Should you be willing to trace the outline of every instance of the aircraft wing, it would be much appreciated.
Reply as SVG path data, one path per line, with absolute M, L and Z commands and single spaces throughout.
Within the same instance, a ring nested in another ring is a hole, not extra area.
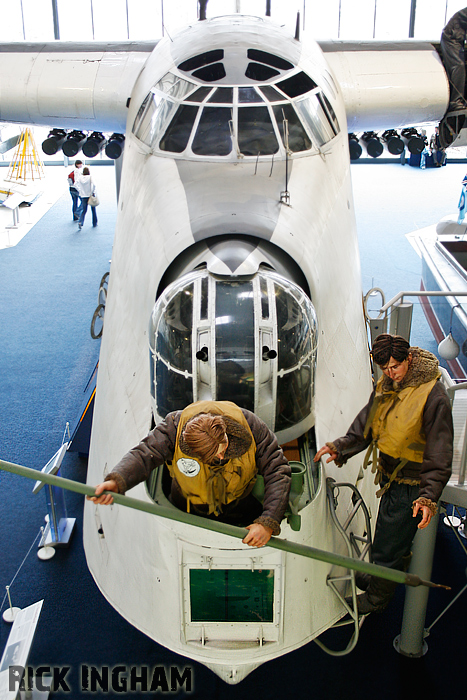
M 449 102 L 449 86 L 447 76 L 434 43 L 409 40 L 396 42 L 364 41 L 359 42 L 343 41 L 318 42 L 325 55 L 326 59 L 342 89 L 346 108 L 349 132 L 374 131 L 440 121 L 445 113 Z
M 128 103 L 135 82 L 148 57 L 158 42 L 151 42 L 89 43 L 57 42 L 43 43 L 0 43 L 0 121 L 35 124 L 68 129 L 111 131 L 121 133 L 125 131 Z
M 135 82 L 157 41 L 144 42 L 84 43 L 65 42 L 0 44 L 0 121 L 35 124 L 70 129 L 125 132 L 128 102 Z M 446 73 L 434 44 L 409 40 L 397 42 L 360 42 L 336 41 L 318 42 L 328 63 L 343 91 L 349 131 L 380 130 L 440 121 L 446 110 L 449 100 L 449 88 Z

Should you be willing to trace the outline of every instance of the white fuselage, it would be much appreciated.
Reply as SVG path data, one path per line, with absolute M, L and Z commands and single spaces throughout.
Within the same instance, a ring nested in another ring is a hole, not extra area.
M 154 402 L 149 333 L 156 298 L 164 300 L 177 276 L 203 268 L 213 289 L 219 280 L 235 286 L 237 280 L 254 277 L 257 291 L 260 275 L 266 269 L 269 308 L 288 285 L 273 287 L 279 272 L 294 288 L 284 311 L 282 338 L 274 327 L 274 313 L 263 319 L 262 301 L 256 293 L 254 334 L 247 351 L 254 357 L 254 410 L 275 430 L 282 444 L 314 428 L 318 446 L 343 434 L 371 391 L 367 338 L 362 310 L 359 257 L 350 176 L 347 126 L 353 132 L 411 126 L 441 119 L 449 102 L 449 84 L 437 50 L 429 42 L 322 42 L 305 45 L 266 19 L 235 15 L 199 22 L 160 42 L 0 43 L 0 121 L 123 134 L 127 125 L 122 178 L 99 368 L 87 482 L 94 485 L 146 434 L 160 414 Z M 122 616 L 159 643 L 206 664 L 231 684 L 239 681 L 259 664 L 310 641 L 344 614 L 344 608 L 325 583 L 330 566 L 268 548 L 256 550 L 238 540 L 120 507 L 85 506 L 84 541 L 88 565 L 101 591 Z M 262 622 L 208 622 L 204 611 L 192 614 L 191 571 L 268 571 L 274 578 L 272 607 Z M 345 551 L 327 512 L 324 472 L 317 493 L 301 510 L 301 528 L 293 531 L 284 521 L 281 537 L 323 549 Z M 192 348 L 192 373 L 174 367 L 193 386 L 193 397 L 216 398 L 216 317 L 211 328 L 206 321 L 192 327 L 200 343 L 209 337 L 206 348 Z M 263 343 L 276 353 L 297 328 L 298 306 L 292 298 L 309 293 L 317 323 L 313 330 L 313 353 L 280 367 L 280 351 L 276 357 L 260 357 Z M 299 421 L 272 425 L 282 409 L 275 388 L 287 375 L 295 391 L 283 402 L 291 412 L 306 388 L 306 372 L 311 377 Z M 344 480 L 358 485 L 374 516 L 377 512 L 370 474 L 361 478 L 359 459 L 346 465 Z M 130 494 L 143 500 L 150 500 L 149 490 L 141 483 Z M 212 353 L 208 363 L 196 358 L 196 349 Z M 327 464 L 326 473 L 340 481 L 337 468 Z M 252 375 L 243 382 L 252 395 Z M 349 505 L 340 497 L 342 515 Z M 166 374 L 173 370 L 164 357 Z
M 359 260 L 351 186 L 345 110 L 342 97 L 316 44 L 306 54 L 301 44 L 270 23 L 248 18 L 205 21 L 156 47 L 134 87 L 129 111 L 119 207 L 101 352 L 87 482 L 97 484 L 132 446 L 146 436 L 152 421 L 148 351 L 148 323 L 162 276 L 177 256 L 198 241 L 222 234 L 239 233 L 269 240 L 295 260 L 307 280 L 318 321 L 319 338 L 315 387 L 313 421 L 319 444 L 343 434 L 370 394 L 370 377 L 366 334 L 362 311 Z M 254 550 L 233 539 L 124 508 L 101 508 L 88 503 L 85 509 L 85 547 L 89 567 L 101 591 L 122 615 L 152 638 L 175 651 L 207 664 L 229 682 L 237 682 L 258 664 L 306 643 L 343 615 L 343 608 L 326 585 L 327 565 L 268 549 Z M 131 132 L 139 108 L 151 88 L 169 71 L 180 74 L 177 65 L 194 54 L 222 47 L 239 70 L 234 80 L 228 70 L 224 85 L 242 85 L 246 49 L 272 51 L 306 72 L 325 93 L 341 130 L 325 144 L 289 156 L 287 189 L 285 148 L 278 134 L 279 150 L 275 155 L 239 156 L 234 147 L 228 156 L 197 156 L 188 150 L 178 156 L 146 145 Z M 208 557 L 212 567 L 229 566 L 275 570 L 274 620 L 264 624 L 196 624 L 189 619 L 187 573 L 191 566 L 206 567 Z M 317 496 L 302 512 L 302 528 L 296 533 L 283 523 L 281 536 L 329 551 L 343 548 L 327 514 L 324 473 Z M 142 483 L 130 495 L 146 500 L 150 497 Z M 356 482 L 358 465 L 348 468 L 344 480 Z M 372 499 L 370 486 L 361 483 L 365 496 Z M 288 189 L 290 203 L 281 202 L 281 193 Z

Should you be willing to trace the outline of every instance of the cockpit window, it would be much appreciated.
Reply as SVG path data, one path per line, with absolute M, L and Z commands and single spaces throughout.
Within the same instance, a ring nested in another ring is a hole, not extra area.
M 244 156 L 263 155 L 269 155 L 277 152 L 279 147 L 267 107 L 244 107 L 238 109 L 238 143 L 240 151 Z
M 221 63 L 216 63 L 202 68 L 193 72 L 192 75 L 197 78 L 203 81 L 208 82 L 214 82 L 220 80 L 226 76 L 224 65 Z
M 198 107 L 189 105 L 181 105 L 170 123 L 168 128 L 160 142 L 160 149 L 166 151 L 177 153 L 183 152 L 187 147 L 195 119 L 198 111 Z
M 294 68 L 293 64 L 278 56 L 260 50 L 254 49 L 248 49 L 247 54 L 248 58 L 258 62 L 264 63 L 271 66 L 278 68 L 281 70 L 289 70 Z
M 180 70 L 188 72 L 202 67 L 222 60 L 224 56 L 224 51 L 221 49 L 216 49 L 193 57 L 185 61 L 177 66 Z
M 272 77 L 279 76 L 273 84 L 227 86 L 199 85 L 194 78 L 186 80 L 170 71 L 155 84 L 138 111 L 133 127 L 134 135 L 152 149 L 168 153 L 208 157 L 249 157 L 270 156 L 285 148 L 291 153 L 302 153 L 314 147 L 320 148 L 340 132 L 338 120 L 329 98 L 304 71 L 293 72 L 293 65 L 281 57 L 254 49 L 248 49 L 247 54 L 253 61 L 247 70 L 247 76 L 254 80 L 269 81 Z M 206 82 L 214 82 L 225 74 L 227 63 L 224 59 L 224 51 L 220 49 L 199 55 L 183 63 L 179 67 Z
M 335 134 L 335 130 L 323 106 L 323 102 L 319 99 L 321 95 L 313 94 L 308 97 L 296 103 L 296 107 L 298 112 L 311 131 L 318 146 L 322 146 L 333 138 Z
M 238 87 L 238 100 L 239 104 L 246 103 L 253 103 L 264 102 L 264 100 L 257 91 L 254 87 Z
M 226 156 L 232 151 L 232 141 L 229 123 L 232 117 L 232 109 L 225 107 L 209 107 L 204 107 L 192 145 L 192 150 L 194 154 L 208 156 Z
M 269 101 L 273 103 L 276 102 L 283 101 L 284 99 L 283 95 L 278 92 L 274 87 L 267 85 L 269 86 L 262 86 L 260 89 L 261 91 Z
M 159 90 L 176 99 L 181 100 L 191 91 L 197 86 L 194 83 L 187 81 L 180 77 L 174 74 L 169 72 L 155 85 L 154 89 Z
M 212 87 L 201 87 L 192 94 L 191 96 L 190 94 L 190 102 L 197 102 L 201 103 L 213 89 Z
M 317 84 L 306 74 L 303 71 L 277 83 L 277 85 L 288 97 L 293 98 L 306 93 L 318 87 Z
M 337 117 L 332 106 L 323 91 L 319 94 L 319 98 L 324 108 L 331 120 L 334 127 L 335 134 L 339 133 L 339 126 L 338 122 Z
M 245 72 L 245 76 L 250 79 L 257 81 L 266 81 L 278 75 L 280 72 L 268 66 L 257 63 L 249 63 Z
M 208 100 L 209 103 L 218 103 L 231 104 L 233 100 L 233 88 L 217 88 L 212 95 Z
M 162 132 L 178 107 L 177 103 L 170 100 L 165 100 L 160 94 L 156 93 L 150 92 L 143 102 L 134 122 L 133 128 L 133 132 L 137 138 L 147 145 L 151 147 L 154 143 L 158 134 Z
M 311 141 L 296 113 L 293 106 L 288 103 L 273 106 L 273 110 L 284 146 L 286 148 L 292 152 L 298 152 L 311 149 Z M 287 121 L 287 130 L 285 127 L 284 121 Z M 288 137 L 288 144 L 286 141 L 286 134 Z

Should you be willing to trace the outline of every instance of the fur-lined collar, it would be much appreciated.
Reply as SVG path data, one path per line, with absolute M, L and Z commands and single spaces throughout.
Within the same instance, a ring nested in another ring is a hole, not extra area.
M 223 460 L 219 461 L 219 464 L 223 465 L 231 459 L 239 457 L 246 453 L 250 447 L 252 439 L 245 427 L 233 419 L 227 416 L 223 416 L 226 426 L 226 430 L 229 442 L 225 455 Z M 194 457 L 198 456 L 191 450 L 184 439 L 184 425 L 179 442 L 179 446 L 182 451 L 189 456 Z
M 382 391 L 394 391 L 398 392 L 408 387 L 416 387 L 433 380 L 440 376 L 438 359 L 432 353 L 428 351 L 415 346 L 408 349 L 412 356 L 412 361 L 404 378 L 400 383 L 394 382 L 387 376 L 383 374 Z

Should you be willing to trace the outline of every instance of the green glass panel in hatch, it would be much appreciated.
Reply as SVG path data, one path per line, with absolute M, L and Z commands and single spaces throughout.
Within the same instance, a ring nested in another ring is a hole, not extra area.
M 191 622 L 272 622 L 274 611 L 274 570 L 248 570 L 190 569 L 190 580 Z

